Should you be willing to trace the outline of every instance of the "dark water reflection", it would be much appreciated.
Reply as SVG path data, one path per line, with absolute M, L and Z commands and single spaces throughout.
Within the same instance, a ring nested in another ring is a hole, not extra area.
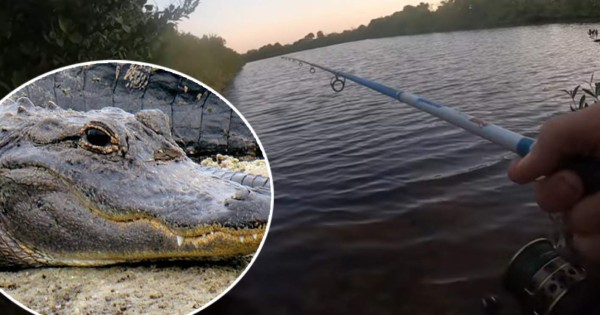
M 277 58 L 247 64 L 225 96 L 241 111 L 257 132 L 271 161 L 276 197 L 274 217 L 268 240 L 256 263 L 237 287 L 207 311 L 236 314 L 363 313 L 392 314 L 480 314 L 479 300 L 486 293 L 504 294 L 498 279 L 512 254 L 531 239 L 548 234 L 549 222 L 537 209 L 529 187 L 518 187 L 506 178 L 505 172 L 512 155 L 487 142 L 418 111 L 351 83 L 337 95 L 329 89 L 329 76 L 322 72 L 310 74 L 308 69 Z M 442 102 L 518 132 L 533 136 L 540 124 L 550 116 L 568 111 L 568 100 L 560 90 L 587 80 L 593 69 L 598 67 L 599 47 L 588 40 L 586 33 L 591 25 L 551 25 L 367 40 L 298 53 L 294 56 L 353 73 Z M 514 305 L 504 297 L 504 312 L 514 313 Z

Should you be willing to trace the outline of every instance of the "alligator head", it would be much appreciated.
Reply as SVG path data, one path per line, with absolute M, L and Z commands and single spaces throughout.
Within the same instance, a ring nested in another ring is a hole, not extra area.
M 148 260 L 199 259 L 217 259 L 254 253 L 262 240 L 269 217 L 271 195 L 203 172 L 188 158 L 172 139 L 167 116 L 158 110 L 143 110 L 134 115 L 117 108 L 106 108 L 85 113 L 62 109 L 51 103 L 45 107 L 34 106 L 26 97 L 14 102 L 8 101 L 0 105 L 0 266 L 38 266 L 51 265 L 92 266 Z

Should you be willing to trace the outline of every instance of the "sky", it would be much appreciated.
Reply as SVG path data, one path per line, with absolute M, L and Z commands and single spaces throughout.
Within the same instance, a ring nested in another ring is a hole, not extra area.
M 213 34 L 219 35 L 226 40 L 227 46 L 241 53 L 245 53 L 248 49 L 255 49 L 270 43 L 289 44 L 312 32 L 322 31 L 326 34 L 356 28 L 363 24 L 367 25 L 371 19 L 389 15 L 394 12 L 402 10 L 405 5 L 417 5 L 421 2 L 437 3 L 439 1 L 409 0 L 201 0 L 199 5 L 189 19 L 179 22 L 178 30 L 199 36 Z M 171 3 L 177 4 L 179 0 L 149 0 L 147 4 L 154 4 L 163 7 Z

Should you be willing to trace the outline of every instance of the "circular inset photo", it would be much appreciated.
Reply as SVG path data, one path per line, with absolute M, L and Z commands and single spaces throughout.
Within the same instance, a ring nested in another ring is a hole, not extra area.
M 0 102 L 0 288 L 5 295 L 28 310 L 40 314 L 190 314 L 207 306 L 235 285 L 256 258 L 268 231 L 273 203 L 273 193 L 268 162 L 261 144 L 252 129 L 238 111 L 212 89 L 180 73 L 154 65 L 134 62 L 103 61 L 75 65 L 46 74 L 22 86 Z

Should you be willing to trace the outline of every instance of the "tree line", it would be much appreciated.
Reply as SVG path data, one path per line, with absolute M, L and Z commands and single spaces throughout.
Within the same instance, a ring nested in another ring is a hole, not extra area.
M 196 10 L 200 0 L 182 0 L 179 5 L 173 5 L 160 9 L 144 0 L 101 0 L 91 1 L 69 0 L 51 0 L 37 1 L 26 0 L 22 1 L 0 1 L 0 98 L 21 84 L 41 74 L 60 67 L 80 62 L 104 59 L 125 59 L 150 62 L 174 68 L 194 77 L 213 87 L 223 89 L 225 85 L 222 81 L 230 80 L 237 73 L 244 63 L 240 55 L 225 46 L 225 40 L 216 35 L 199 38 L 189 34 L 183 34 L 177 31 L 176 23 Z
M 365 39 L 405 35 L 498 27 L 557 22 L 600 21 L 600 1 L 596 0 L 444 0 L 434 9 L 433 5 L 426 3 L 421 3 L 416 6 L 406 5 L 402 10 L 387 16 L 374 19 L 367 25 L 362 25 L 358 28 L 337 33 L 325 34 L 321 31 L 311 33 L 291 44 L 283 45 L 279 43 L 269 44 L 257 49 L 249 50 L 244 56 L 247 61 L 251 61 L 299 51 Z

